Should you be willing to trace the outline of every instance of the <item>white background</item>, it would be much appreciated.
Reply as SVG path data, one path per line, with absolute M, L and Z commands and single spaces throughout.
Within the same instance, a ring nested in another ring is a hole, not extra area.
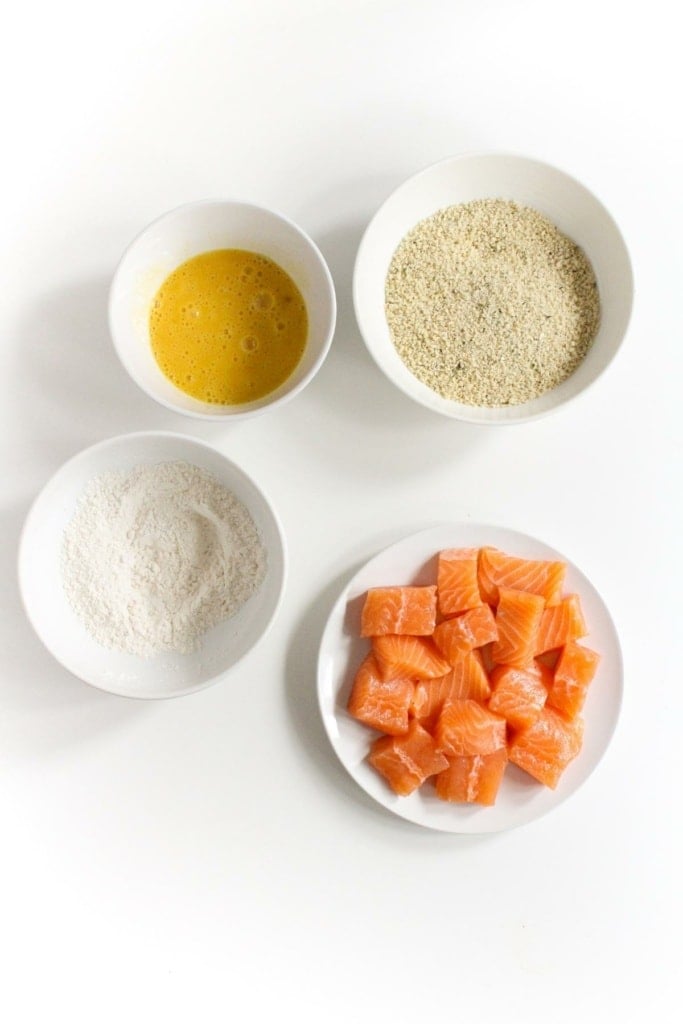
M 681 426 L 681 59 L 672 3 L 472 1 L 126 2 L 106 5 L 66 2 L 16 5 L 4 18 L 0 58 L 3 140 L 0 316 L 3 576 L 0 713 L 0 1017 L 6 1021 L 420 1020 L 523 1021 L 674 1020 L 681 947 Z M 565 552 L 590 576 L 613 613 L 625 651 L 625 701 L 617 733 L 599 769 L 574 797 L 539 822 L 493 838 L 464 840 L 403 824 L 371 803 L 337 763 L 321 727 L 315 696 L 315 658 L 323 625 L 340 587 L 369 556 L 415 529 L 462 516 L 522 529 Z M 351 267 L 363 228 L 381 201 L 407 176 L 441 157 L 472 150 L 510 150 L 553 162 L 595 190 L 622 228 L 635 265 L 636 306 L 627 341 L 613 366 L 589 393 L 549 419 L 501 430 L 463 426 L 429 413 L 393 389 L 372 363 L 357 332 L 350 300 Z M 209 440 L 240 463 L 269 494 L 282 517 L 292 566 L 283 607 L 269 637 L 225 681 L 191 698 L 151 705 L 102 694 L 60 670 L 30 630 L 19 605 L 15 565 L 19 529 L 32 498 L 67 456 L 110 435 L 148 428 L 174 429 Z M 220 196 L 244 198 L 278 208 L 311 232 L 330 264 L 340 302 L 337 334 L 323 370 L 302 395 L 275 413 L 233 427 L 204 424 L 164 411 L 134 387 L 113 355 L 106 323 L 107 285 L 124 246 L 151 219 L 181 202 Z

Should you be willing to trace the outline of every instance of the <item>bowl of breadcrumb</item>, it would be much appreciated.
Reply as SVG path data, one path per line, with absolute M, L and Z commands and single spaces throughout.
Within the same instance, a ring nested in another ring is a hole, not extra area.
M 626 334 L 633 302 L 633 276 L 628 251 L 618 226 L 603 204 L 583 185 L 560 169 L 532 159 L 505 153 L 457 156 L 438 162 L 407 180 L 384 202 L 365 231 L 355 262 L 353 290 L 356 319 L 370 354 L 389 380 L 416 402 L 444 416 L 481 424 L 506 424 L 532 420 L 561 407 L 591 386 L 611 364 Z

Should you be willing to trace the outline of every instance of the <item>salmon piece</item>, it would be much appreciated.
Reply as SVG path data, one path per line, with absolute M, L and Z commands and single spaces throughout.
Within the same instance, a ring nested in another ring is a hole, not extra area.
M 431 733 L 444 705 L 455 699 L 459 699 L 452 678 L 452 670 L 447 675 L 437 678 L 417 681 L 415 685 L 413 700 L 411 706 L 411 713 L 420 724 Z
M 483 659 L 479 651 L 475 650 L 466 655 L 453 667 L 452 674 L 459 689 L 459 699 L 472 699 L 483 703 L 490 697 L 491 688 L 488 674 L 484 665 Z
M 566 563 L 558 561 L 531 560 L 508 555 L 494 548 L 486 547 L 481 549 L 478 562 L 478 576 L 480 592 L 486 602 L 494 605 L 498 603 L 500 588 L 523 591 L 542 597 L 546 605 L 553 605 L 560 599 L 566 571 Z
M 383 775 L 392 788 L 398 795 L 407 796 L 419 787 L 428 777 L 444 770 L 449 765 L 446 757 L 438 751 L 435 742 L 432 737 L 417 721 L 413 720 L 406 735 L 402 737 L 385 736 L 378 738 L 372 746 L 368 759 L 375 769 Z
M 409 731 L 409 709 L 413 701 L 415 685 L 411 679 L 403 677 L 388 679 L 382 678 L 375 656 L 371 651 L 366 657 L 357 671 L 347 707 L 350 714 L 359 721 L 381 732 L 392 735 L 404 735 Z
M 439 653 L 431 639 L 413 636 L 387 635 L 373 637 L 373 649 L 383 678 L 393 678 L 403 676 L 415 679 L 435 678 L 446 674 L 451 666 Z
M 470 651 L 498 639 L 498 632 L 495 618 L 489 606 L 482 604 L 481 606 L 467 611 L 457 617 L 446 619 L 433 630 L 433 639 L 440 651 L 452 665 Z
M 492 655 L 495 663 L 524 667 L 532 662 L 538 646 L 538 633 L 544 609 L 544 600 L 541 596 L 521 591 L 499 588 L 499 599 L 496 617 L 496 623 L 499 636 L 492 648 Z
M 437 583 L 438 607 L 442 615 L 447 616 L 467 611 L 483 604 L 479 589 L 478 578 L 478 549 L 449 549 L 440 552 L 438 556 Z
M 505 719 L 491 712 L 477 701 L 469 700 L 452 701 L 444 707 L 435 726 L 434 735 L 438 748 L 448 755 L 457 756 L 470 756 L 478 754 L 489 754 L 506 746 L 506 724 Z
M 368 590 L 361 615 L 361 637 L 370 637 L 390 634 L 431 636 L 436 623 L 436 586 L 408 587 L 396 587 L 372 588 Z
M 488 703 L 489 710 L 504 717 L 510 726 L 515 729 L 526 728 L 532 725 L 539 716 L 548 696 L 548 691 L 543 681 L 543 676 L 541 667 L 533 663 L 525 668 L 518 668 L 506 665 L 495 666 L 491 674 L 492 695 Z M 546 669 L 549 677 L 547 682 L 552 683 L 552 674 Z
M 538 655 L 563 646 L 568 642 L 582 637 L 588 634 L 578 595 L 574 594 L 565 598 L 558 604 L 545 610 L 542 616 L 534 653 Z
M 534 724 L 516 734 L 508 748 L 509 760 L 548 787 L 554 789 L 567 765 L 577 756 L 581 748 L 583 736 L 583 722 L 581 718 L 577 718 L 570 722 L 559 712 L 546 706 Z
M 498 599 L 498 589 L 496 584 L 492 577 L 489 567 L 489 557 L 491 553 L 502 554 L 498 549 L 487 547 L 480 548 L 478 559 L 478 583 L 481 597 L 484 602 L 492 606 L 496 606 Z
M 563 648 L 556 666 L 552 683 L 548 696 L 548 704 L 561 712 L 569 719 L 574 719 L 581 711 L 585 702 L 588 689 L 594 677 L 600 662 L 600 654 L 570 640 Z
M 494 804 L 508 762 L 507 751 L 504 747 L 487 755 L 479 755 L 455 757 L 448 757 L 448 767 L 437 775 L 435 781 L 437 795 L 440 799 L 453 802 L 478 803 L 489 807 Z
M 432 731 L 441 712 L 446 705 L 458 700 L 471 699 L 483 702 L 490 696 L 491 691 L 487 674 L 484 668 L 479 653 L 475 651 L 466 655 L 443 677 L 421 681 L 416 684 L 411 709 L 412 713 L 428 731 Z

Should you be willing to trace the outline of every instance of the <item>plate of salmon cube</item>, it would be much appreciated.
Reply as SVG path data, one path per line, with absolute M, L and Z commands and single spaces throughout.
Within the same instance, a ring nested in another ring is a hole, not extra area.
M 587 577 L 561 553 L 529 535 L 496 526 L 465 523 L 432 527 L 408 537 L 375 556 L 348 583 L 331 612 L 321 642 L 318 669 L 318 694 L 323 723 L 336 754 L 355 781 L 384 808 L 418 825 L 455 833 L 487 833 L 515 827 L 540 817 L 573 794 L 598 765 L 614 733 L 621 704 L 624 671 L 618 635 L 606 605 Z

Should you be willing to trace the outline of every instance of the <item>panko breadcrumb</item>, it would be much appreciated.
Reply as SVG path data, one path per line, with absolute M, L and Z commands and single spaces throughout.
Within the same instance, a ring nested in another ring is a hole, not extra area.
M 385 309 L 392 340 L 405 365 L 421 381 L 444 398 L 470 405 L 491 407 L 522 404 L 561 384 L 582 362 L 598 330 L 601 306 L 594 272 L 584 252 L 543 214 L 506 199 L 484 199 L 445 208 L 417 224 L 403 239 L 392 257 L 386 281 Z

